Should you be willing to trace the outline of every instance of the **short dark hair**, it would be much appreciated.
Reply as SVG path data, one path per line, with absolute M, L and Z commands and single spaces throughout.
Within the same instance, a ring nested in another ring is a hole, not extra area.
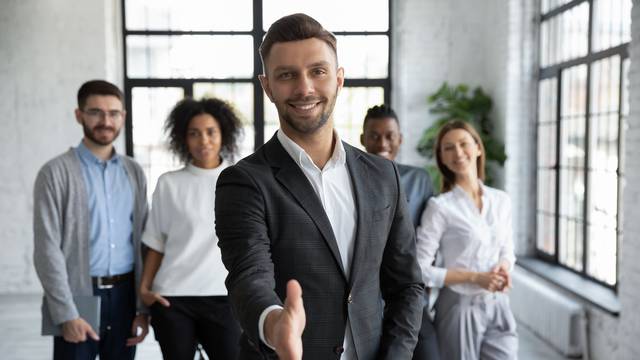
M 91 80 L 84 83 L 79 89 L 77 94 L 78 108 L 81 109 L 84 107 L 88 98 L 93 95 L 109 95 L 117 97 L 124 106 L 124 94 L 118 87 L 111 83 L 103 80 Z
M 196 116 L 202 114 L 209 114 L 217 121 L 221 131 L 221 135 L 222 143 L 220 156 L 232 160 L 237 150 L 237 141 L 242 131 L 241 122 L 232 106 L 228 103 L 222 100 L 215 98 L 206 98 L 199 100 L 195 100 L 191 98 L 185 98 L 177 103 L 172 110 L 165 122 L 165 131 L 168 133 L 170 150 L 185 164 L 191 161 L 191 155 L 189 152 L 186 141 L 188 127 L 191 120 Z
M 363 122 L 363 132 L 369 120 L 374 119 L 378 119 L 385 118 L 389 117 L 394 119 L 399 126 L 399 122 L 395 112 L 390 106 L 384 104 L 380 105 L 376 105 L 368 109 Z
M 444 193 L 453 189 L 455 185 L 455 174 L 444 163 L 442 159 L 441 149 L 444 136 L 449 132 L 453 130 L 459 129 L 467 131 L 471 136 L 479 147 L 481 152 L 476 163 L 477 171 L 477 175 L 480 180 L 485 180 L 485 149 L 481 137 L 471 124 L 462 120 L 451 120 L 443 125 L 439 130 L 434 147 L 434 152 L 436 155 L 436 161 L 438 169 L 442 175 L 441 180 L 441 192 Z
M 269 28 L 260 46 L 259 51 L 262 60 L 263 70 L 266 70 L 266 61 L 274 44 L 280 42 L 286 42 L 304 40 L 312 38 L 316 38 L 323 41 L 330 46 L 337 58 L 337 41 L 335 36 L 329 31 L 323 28 L 321 24 L 313 18 L 305 14 L 299 13 L 285 16 L 273 23 Z

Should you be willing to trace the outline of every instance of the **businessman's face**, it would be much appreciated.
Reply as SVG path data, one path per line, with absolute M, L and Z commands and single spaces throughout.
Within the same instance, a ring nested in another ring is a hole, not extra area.
M 344 73 L 342 68 L 338 68 L 336 56 L 331 48 L 324 41 L 314 38 L 304 40 L 275 43 L 271 49 L 265 68 L 266 73 L 260 77 L 263 88 L 271 101 L 275 104 L 279 115 L 281 128 L 303 134 L 310 134 L 321 128 L 331 120 L 337 96 L 344 83 Z

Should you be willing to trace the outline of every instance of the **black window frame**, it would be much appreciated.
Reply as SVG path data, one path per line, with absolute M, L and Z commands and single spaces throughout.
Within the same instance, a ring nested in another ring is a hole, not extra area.
M 128 30 L 126 26 L 126 0 L 121 0 L 121 9 L 124 67 L 124 81 L 125 107 L 130 110 L 132 103 L 132 88 L 137 87 L 175 87 L 183 89 L 185 97 L 193 95 L 193 85 L 198 82 L 217 83 L 252 83 L 254 92 L 253 122 L 254 126 L 254 150 L 264 143 L 264 126 L 265 122 L 264 95 L 258 76 L 262 73 L 262 65 L 258 50 L 265 32 L 263 28 L 263 0 L 253 0 L 253 29 L 248 31 L 193 31 L 157 30 Z M 127 52 L 126 39 L 130 35 L 249 35 L 253 38 L 253 76 L 249 78 L 179 78 L 129 78 L 127 70 Z M 386 31 L 346 31 L 332 32 L 337 36 L 362 35 L 386 35 L 388 40 L 387 78 L 345 78 L 344 87 L 379 87 L 383 89 L 385 104 L 390 104 L 392 84 L 392 78 L 391 74 L 393 41 L 392 32 L 392 0 L 388 0 L 388 27 Z M 133 157 L 134 153 L 132 111 L 127 111 L 125 122 L 125 138 L 126 154 Z
M 542 29 L 542 23 L 569 10 L 586 2 L 589 6 L 587 55 L 545 67 L 539 67 L 538 84 L 543 80 L 556 79 L 556 107 L 555 112 L 556 124 L 556 142 L 555 167 L 540 167 L 536 152 L 536 166 L 535 179 L 538 180 L 538 171 L 542 168 L 555 171 L 555 223 L 554 228 L 555 250 L 553 255 L 544 252 L 538 246 L 538 215 L 541 211 L 539 207 L 539 199 L 536 195 L 536 210 L 534 214 L 535 233 L 534 240 L 534 254 L 536 258 L 569 271 L 605 287 L 611 289 L 617 293 L 619 284 L 619 268 L 621 233 L 622 199 L 621 195 L 622 183 L 624 176 L 622 169 L 624 163 L 623 140 L 624 119 L 622 114 L 623 88 L 624 65 L 629 56 L 629 42 L 624 43 L 604 50 L 593 52 L 592 48 L 593 44 L 592 37 L 594 14 L 593 0 L 573 0 L 540 15 L 538 23 L 538 29 Z M 591 77 L 591 69 L 594 62 L 616 56 L 620 56 L 618 120 L 618 167 L 616 172 L 618 185 L 617 189 L 616 266 L 616 280 L 614 284 L 609 284 L 588 274 L 589 236 L 588 226 L 589 222 L 588 215 L 589 191 L 590 148 L 588 144 L 591 129 L 590 122 L 591 90 L 592 86 Z M 561 239 L 560 232 L 560 218 L 561 168 L 561 142 L 562 74 L 564 70 L 572 68 L 579 65 L 587 65 L 585 113 L 585 140 L 584 177 L 585 191 L 582 209 L 584 216 L 582 227 L 582 271 L 577 270 L 562 263 L 559 258 L 559 251 Z M 536 132 L 539 128 L 540 120 L 537 116 L 536 123 Z

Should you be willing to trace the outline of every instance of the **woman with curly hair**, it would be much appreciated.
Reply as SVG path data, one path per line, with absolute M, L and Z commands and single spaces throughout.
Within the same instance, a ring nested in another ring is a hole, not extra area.
M 150 309 L 151 323 L 165 359 L 193 359 L 199 342 L 210 358 L 223 359 L 233 359 L 237 357 L 240 328 L 233 316 L 224 283 L 227 272 L 223 265 L 214 229 L 214 210 L 216 181 L 221 171 L 229 165 L 237 148 L 236 142 L 240 131 L 240 121 L 229 104 L 217 99 L 194 100 L 187 98 L 177 103 L 166 121 L 165 128 L 168 133 L 172 152 L 186 164 L 184 168 L 163 174 L 159 179 L 153 195 L 151 210 L 142 239 L 143 243 L 148 247 L 139 291 L 141 299 Z
M 435 304 L 436 312 L 435 323 L 442 359 L 465 360 L 490 359 L 501 360 L 516 359 L 518 344 L 515 319 L 511 311 L 506 291 L 511 287 L 511 273 L 515 260 L 511 230 L 511 205 L 509 197 L 506 193 L 483 184 L 485 168 L 485 151 L 481 138 L 471 125 L 462 121 L 450 121 L 440 129 L 434 149 L 438 168 L 442 176 L 442 194 L 430 199 L 423 213 L 420 227 L 416 230 L 417 244 L 417 257 L 422 269 L 424 282 L 428 287 L 442 288 Z M 432 265 L 437 251 L 442 259 L 443 266 Z

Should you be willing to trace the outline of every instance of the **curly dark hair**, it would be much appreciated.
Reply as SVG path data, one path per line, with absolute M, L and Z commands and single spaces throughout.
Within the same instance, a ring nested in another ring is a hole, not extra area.
M 381 105 L 377 105 L 372 107 L 368 109 L 363 122 L 363 130 L 370 119 L 379 119 L 388 117 L 392 118 L 399 124 L 398 118 L 394 110 L 388 105 L 383 104 Z
M 170 113 L 165 123 L 165 131 L 168 133 L 170 150 L 185 164 L 190 162 L 192 157 L 188 150 L 186 140 L 188 127 L 191 120 L 196 116 L 202 114 L 209 114 L 217 121 L 220 127 L 222 144 L 220 156 L 226 159 L 232 160 L 237 151 L 237 141 L 242 132 L 241 122 L 232 105 L 222 100 L 215 98 L 204 98 L 200 100 L 195 100 L 191 98 L 185 98 L 177 103 Z

